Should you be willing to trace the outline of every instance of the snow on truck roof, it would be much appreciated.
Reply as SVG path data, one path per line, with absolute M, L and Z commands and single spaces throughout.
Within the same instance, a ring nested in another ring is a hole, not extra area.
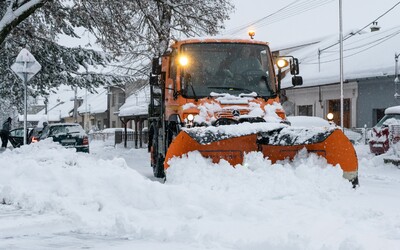
M 256 40 L 231 37 L 196 37 L 194 38 L 184 39 L 176 41 L 174 45 L 178 44 L 195 43 L 206 43 L 204 42 L 211 43 L 238 43 L 257 44 L 268 45 L 269 43 L 265 41 Z
M 385 114 L 400 114 L 400 106 L 394 106 L 390 107 L 385 109 Z

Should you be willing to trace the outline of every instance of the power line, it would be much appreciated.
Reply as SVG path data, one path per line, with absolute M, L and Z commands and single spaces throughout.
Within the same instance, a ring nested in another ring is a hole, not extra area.
M 356 45 L 364 41 L 366 41 L 370 43 L 371 38 L 378 37 L 378 40 L 381 39 L 382 35 L 386 33 L 392 32 L 394 31 L 395 33 L 400 27 L 400 26 L 396 26 L 387 30 L 379 32 L 375 32 L 371 35 L 367 37 L 355 41 L 349 42 L 347 43 L 347 47 L 349 47 L 349 45 Z M 336 53 L 339 51 L 335 50 L 326 50 L 328 51 L 324 51 L 324 53 Z M 356 48 L 365 46 L 365 44 L 357 47 L 352 47 L 348 49 L 346 49 L 346 51 L 349 50 L 356 49 Z M 389 33 L 391 34 L 393 33 Z
M 268 22 L 268 24 L 282 20 L 304 12 L 314 8 L 318 7 L 322 4 L 333 1 L 334 0 L 307 0 L 305 1 L 301 1 L 300 2 L 301 3 L 294 4 L 294 3 L 299 1 L 295 1 L 273 13 L 257 20 L 247 25 L 242 26 L 234 30 L 235 31 L 230 34 L 235 34 L 246 28 L 250 25 L 261 26 L 259 25 L 265 26 L 266 24 L 264 23 Z
M 275 17 L 273 19 L 267 20 L 255 26 L 259 27 L 263 27 L 280 21 L 286 19 L 303 13 L 308 11 L 319 7 L 334 1 L 335 0 L 323 0 L 325 1 L 318 2 L 312 5 L 308 5 L 304 6 L 300 9 L 296 10 L 298 9 L 291 10 L 290 12 L 288 11 L 285 13 Z
M 261 18 L 243 25 L 237 27 L 227 31 L 230 35 L 236 34 L 243 30 L 248 28 L 250 26 L 262 27 L 269 24 L 283 20 L 321 6 L 333 1 L 335 0 L 310 0 L 302 1 L 296 0 L 276 11 Z
M 298 0 L 296 0 L 291 3 L 287 5 L 273 13 L 261 18 L 257 20 L 240 26 L 236 28 L 233 28 L 232 32 L 229 34 L 234 34 L 248 27 L 264 20 L 271 16 L 272 16 L 287 8 L 291 5 L 297 1 Z
M 385 12 L 382 14 L 377 18 L 360 29 L 356 32 L 354 32 L 350 34 L 342 40 L 344 41 L 348 39 L 356 34 L 360 32 L 371 25 L 373 23 L 377 21 L 382 17 L 384 16 L 392 10 L 398 5 L 400 4 L 400 1 L 395 4 L 395 5 L 390 8 Z M 321 52 L 334 46 L 338 44 L 340 42 L 337 42 L 325 48 L 320 50 L 320 52 Z
M 348 55 L 344 56 L 344 58 L 348 58 L 366 51 L 375 47 L 390 39 L 391 39 L 399 34 L 400 34 L 400 30 L 398 30 L 384 37 L 382 37 L 371 42 L 371 43 L 358 47 L 361 48 L 367 46 L 366 48 L 353 53 Z M 339 58 L 329 60 L 316 62 L 307 62 L 303 60 L 302 63 L 303 64 L 307 65 L 320 64 L 333 62 L 339 60 Z M 329 57 L 331 56 L 326 56 Z

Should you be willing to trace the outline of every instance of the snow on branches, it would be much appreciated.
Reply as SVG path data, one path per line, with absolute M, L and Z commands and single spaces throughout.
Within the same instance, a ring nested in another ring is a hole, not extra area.
M 14 104 L 22 103 L 20 97 L 22 85 L 9 68 L 14 62 L 17 55 L 22 48 L 27 48 L 42 66 L 42 70 L 28 83 L 32 96 L 46 94 L 50 88 L 64 84 L 92 89 L 100 85 L 128 82 L 139 77 L 147 76 L 150 59 L 165 52 L 171 39 L 209 34 L 216 34 L 223 26 L 223 21 L 229 18 L 229 14 L 233 7 L 230 0 L 133 0 L 129 1 L 111 0 L 106 1 L 100 0 L 0 0 L 0 97 L 12 98 Z M 80 39 L 83 34 L 90 34 L 99 50 L 93 50 L 93 43 L 88 42 L 89 46 L 61 45 L 59 37 L 64 36 Z M 81 34 L 76 30 L 85 30 Z

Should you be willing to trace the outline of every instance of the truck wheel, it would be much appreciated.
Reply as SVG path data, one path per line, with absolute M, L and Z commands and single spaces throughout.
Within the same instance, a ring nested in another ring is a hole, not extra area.
M 163 178 L 165 177 L 164 168 L 164 159 L 162 155 L 158 153 L 158 137 L 157 130 L 154 130 L 154 133 L 152 138 L 151 155 L 151 164 L 153 169 L 153 173 L 154 177 L 159 178 Z
M 358 176 L 356 177 L 351 181 L 354 189 L 355 188 L 358 186 L 359 186 L 359 181 Z

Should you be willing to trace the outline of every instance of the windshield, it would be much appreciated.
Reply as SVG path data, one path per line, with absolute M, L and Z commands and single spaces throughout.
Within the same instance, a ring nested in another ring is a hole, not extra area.
M 85 133 L 81 126 L 79 125 L 72 125 L 64 124 L 62 125 L 46 126 L 43 131 L 40 137 L 42 139 L 49 137 L 57 137 L 62 135 L 73 134 L 83 134 Z
M 275 95 L 276 91 L 272 63 L 268 46 L 256 44 L 224 43 L 201 43 L 197 44 L 186 44 L 182 46 L 179 59 L 187 60 L 182 65 L 181 80 L 181 93 L 186 97 L 192 98 L 210 96 L 211 92 L 218 93 L 228 93 L 233 95 L 248 94 L 254 96 L 270 97 Z
M 376 125 L 376 127 L 382 127 L 383 125 L 387 126 L 397 124 L 395 125 L 400 124 L 400 114 L 386 114 Z

